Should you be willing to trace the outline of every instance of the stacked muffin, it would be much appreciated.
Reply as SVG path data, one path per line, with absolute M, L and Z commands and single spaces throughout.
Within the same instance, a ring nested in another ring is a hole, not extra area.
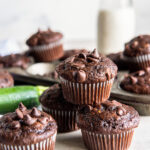
M 61 80 L 62 89 L 64 98 L 69 102 L 80 107 L 78 112 L 77 119 L 77 124 L 79 128 L 81 128 L 83 140 L 88 149 L 93 150 L 115 150 L 128 149 L 131 143 L 132 138 L 134 130 L 139 124 L 139 116 L 135 109 L 129 106 L 124 105 L 116 101 L 109 101 L 108 99 L 110 95 L 111 88 L 113 84 L 114 79 L 117 73 L 117 66 L 109 59 L 105 57 L 98 54 L 96 50 L 94 50 L 91 52 L 85 51 L 75 55 L 68 58 L 57 66 L 56 70 Z

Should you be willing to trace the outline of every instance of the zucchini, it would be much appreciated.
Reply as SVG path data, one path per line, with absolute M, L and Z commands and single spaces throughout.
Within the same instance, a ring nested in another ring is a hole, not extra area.
M 49 87 L 37 86 L 13 86 L 15 87 L 5 88 L 1 88 L 0 91 L 0 114 L 3 114 L 9 112 L 13 112 L 17 108 L 19 103 L 21 102 L 28 108 L 32 108 L 34 106 L 39 106 L 39 97 L 43 92 L 43 91 L 47 89 Z

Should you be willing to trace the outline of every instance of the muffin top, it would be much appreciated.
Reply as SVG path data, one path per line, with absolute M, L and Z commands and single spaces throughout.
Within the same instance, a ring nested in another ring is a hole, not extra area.
M 75 55 L 68 58 L 57 66 L 56 69 L 57 73 L 58 71 L 59 76 L 65 79 L 73 82 L 86 83 L 95 83 L 101 81 L 106 81 L 111 79 L 115 77 L 117 73 L 117 67 L 109 58 L 99 55 L 95 48 L 92 52 L 90 52 L 86 51 Z
M 139 115 L 137 111 L 133 108 L 130 106 L 124 105 L 114 100 L 112 101 L 106 101 L 98 105 L 93 106 L 89 105 L 84 106 L 79 110 L 77 122 L 79 127 L 84 130 L 106 134 L 115 133 L 120 133 L 124 131 L 128 131 L 129 130 L 137 127 L 139 123 Z
M 150 52 L 150 35 L 142 35 L 138 36 L 133 39 L 127 43 L 125 45 L 124 55 L 128 57 L 134 57 L 142 55 L 149 54 Z
M 127 74 L 121 83 L 121 87 L 125 90 L 131 92 L 139 94 L 150 94 L 150 67 L 149 67 L 144 70 L 140 70 L 136 72 L 129 74 Z
M 47 108 L 62 110 L 77 110 L 78 108 L 78 106 L 70 103 L 65 100 L 63 96 L 62 89 L 61 85 L 59 84 L 54 84 L 54 85 L 50 87 L 50 88 L 43 92 L 42 96 L 41 94 L 39 101 L 40 99 L 40 103 L 43 104 L 41 105 Z
M 24 55 L 18 54 L 10 54 L 12 55 L 8 55 L 6 56 L 0 57 L 0 64 L 3 64 L 4 67 L 20 67 L 24 69 L 27 68 L 28 64 L 31 62 L 30 58 Z
M 14 113 L 9 113 L 0 118 L 0 143 L 14 145 L 12 144 L 26 145 L 30 144 L 34 144 L 48 138 L 49 137 L 55 133 L 57 129 L 57 126 L 55 120 L 49 115 L 45 113 L 38 110 L 35 107 L 31 110 L 27 110 L 25 106 L 21 103 Z
M 61 39 L 62 39 L 63 35 L 61 33 L 52 31 L 51 29 L 46 30 L 48 31 L 44 31 L 38 30 L 38 32 L 32 35 L 26 42 L 27 45 L 31 47 L 45 45 L 55 42 L 56 42 Z
M 14 85 L 14 81 L 12 76 L 10 75 L 8 71 L 0 70 L 0 88 L 4 88 L 13 86 Z

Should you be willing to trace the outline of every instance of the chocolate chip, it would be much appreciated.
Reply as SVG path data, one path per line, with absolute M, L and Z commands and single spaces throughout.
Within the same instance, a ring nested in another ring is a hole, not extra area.
M 130 79 L 132 84 L 136 84 L 138 80 L 137 78 L 133 76 L 129 76 Z
M 44 118 L 39 118 L 38 121 L 44 125 L 46 125 L 47 124 L 49 120 L 48 117 L 42 117 Z
M 18 107 L 15 112 L 16 112 L 17 116 L 19 119 L 23 119 L 23 113 L 22 112 Z
M 97 63 L 99 60 L 95 58 L 88 56 L 87 59 L 88 64 L 89 63 L 93 63 L 93 62 Z
M 19 121 L 12 121 L 14 122 L 10 123 L 10 128 L 13 129 L 19 129 L 21 126 Z
M 86 54 L 82 53 L 81 52 L 78 56 L 78 58 L 81 58 L 86 59 Z
M 137 42 L 139 41 L 134 41 L 132 45 L 133 48 L 137 47 L 139 43 Z
M 117 109 L 117 113 L 116 111 L 117 115 L 121 116 L 125 114 L 126 112 L 126 110 L 122 107 L 118 107 Z
M 122 109 L 118 109 L 117 112 L 118 115 L 121 116 L 124 114 L 124 113 Z
M 31 112 L 31 116 L 36 117 L 40 117 L 41 116 L 41 112 L 36 108 L 34 106 Z
M 76 75 L 77 82 L 84 82 L 86 79 L 86 75 L 85 71 L 81 70 L 79 70 Z
M 20 103 L 18 107 L 22 112 L 27 110 L 27 108 L 22 104 L 24 103 Z
M 145 75 L 145 71 L 144 70 L 140 70 L 139 72 L 138 70 L 138 76 L 142 76 Z
M 38 120 L 35 118 L 33 118 L 28 114 L 24 116 L 24 120 L 23 120 L 26 125 L 32 125 Z
M 98 59 L 99 58 L 99 54 L 97 50 L 95 48 L 91 54 L 93 57 Z
M 87 113 L 91 112 L 92 108 L 93 110 L 92 106 L 88 105 L 87 104 L 84 108 L 84 112 Z

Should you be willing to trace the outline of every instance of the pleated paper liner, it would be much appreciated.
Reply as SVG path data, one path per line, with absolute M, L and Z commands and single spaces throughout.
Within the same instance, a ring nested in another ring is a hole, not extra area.
M 64 53 L 63 50 L 63 45 L 62 41 L 58 41 L 60 42 L 55 42 L 48 45 L 45 45 L 33 47 L 30 49 L 32 52 L 32 53 L 38 62 L 39 61 L 47 62 L 56 60 L 62 57 Z
M 130 62 L 129 65 L 129 67 L 132 67 L 131 69 L 135 69 L 133 67 L 136 67 L 136 69 L 144 69 L 148 67 L 150 67 L 150 54 L 146 54 L 148 55 L 143 55 L 135 57 L 130 57 L 132 58 L 125 56 L 124 55 L 124 59 L 129 62 Z M 132 66 L 133 65 L 135 66 Z
M 90 150 L 128 150 L 131 144 L 134 131 L 135 130 L 131 130 L 116 134 L 99 134 L 94 132 L 84 131 L 86 130 L 81 130 L 82 132 L 83 141 L 84 141 L 86 147 Z
M 91 104 L 95 103 L 99 104 L 108 99 L 110 95 L 111 90 L 114 79 L 114 78 L 105 82 L 101 82 L 88 84 L 84 83 L 76 83 L 63 79 L 65 78 L 60 77 L 64 98 L 69 102 L 75 104 Z
M 49 138 L 38 143 L 27 145 L 17 145 L 17 142 L 16 145 L 11 145 L 0 143 L 0 150 L 54 150 L 55 148 L 56 134 L 58 133 L 53 134 L 50 138 Z
M 42 105 L 42 108 L 44 112 L 48 113 L 56 120 L 58 127 L 58 132 L 62 132 L 60 133 L 74 131 L 80 129 L 77 126 L 76 120 L 77 114 L 77 110 L 60 110 L 47 108 Z

